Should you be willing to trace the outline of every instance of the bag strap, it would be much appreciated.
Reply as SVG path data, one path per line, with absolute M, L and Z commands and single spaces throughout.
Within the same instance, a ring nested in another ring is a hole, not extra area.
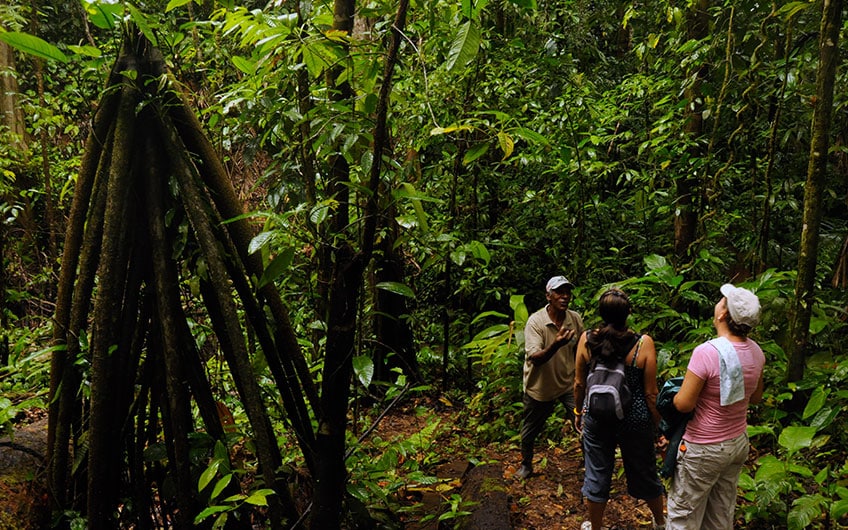
M 643 335 L 642 334 L 638 334 L 638 339 L 636 345 L 636 350 L 634 354 L 633 358 L 631 361 L 631 367 L 636 367 L 636 362 L 640 351 L 640 347 L 642 343 L 643 339 Z

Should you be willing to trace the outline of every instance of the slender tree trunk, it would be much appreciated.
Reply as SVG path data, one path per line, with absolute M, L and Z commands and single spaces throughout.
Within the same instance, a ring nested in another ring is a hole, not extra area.
M 420 381 L 420 374 L 414 347 L 412 331 L 403 317 L 409 313 L 405 296 L 385 289 L 376 289 L 375 300 L 374 332 L 376 343 L 374 347 L 374 380 L 392 382 L 398 377 L 392 370 L 397 367 L 411 380 Z M 393 220 L 387 219 L 393 226 L 387 228 L 384 236 L 380 243 L 380 250 L 375 257 L 375 283 L 386 282 L 404 283 L 404 269 L 402 259 L 395 248 L 398 227 Z
M 0 40 L 0 128 L 4 128 L 23 143 L 24 122 L 22 114 L 17 104 L 17 94 L 18 90 L 15 70 L 14 55 L 8 45 Z M 8 341 L 6 333 L 7 325 L 4 297 L 0 297 L 0 366 L 5 366 L 8 362 Z M 0 293 L 6 293 L 6 269 L 1 265 L 5 263 L 5 246 L 6 236 L 5 224 L 0 224 Z M 14 145 L 16 149 L 21 146 Z
M 15 143 L 11 146 L 18 150 L 26 149 L 25 125 L 23 115 L 17 100 L 18 88 L 14 56 L 11 48 L 0 40 L 0 126 L 4 126 L 15 138 Z
M 679 176 L 677 180 L 676 203 L 676 212 L 674 220 L 674 244 L 675 254 L 679 262 L 686 262 L 690 247 L 696 239 L 698 218 L 700 184 L 698 178 L 698 173 L 687 169 L 685 174 Z M 696 71 L 687 72 L 687 77 L 692 80 L 690 85 L 686 88 L 684 98 L 687 105 L 685 115 L 685 131 L 691 137 L 692 149 L 691 157 L 696 158 L 702 155 L 701 150 L 697 145 L 703 134 L 702 104 L 701 84 L 707 73 L 707 66 L 695 66 Z M 709 0 L 697 0 L 688 12 L 687 21 L 689 38 L 699 40 L 708 36 L 709 28 L 708 10 L 710 6 Z
M 834 85 L 839 54 L 838 41 L 842 17 L 842 0 L 824 0 L 823 4 L 819 46 L 819 60 L 816 85 L 816 97 L 813 117 L 811 143 L 806 183 L 804 190 L 804 206 L 800 253 L 798 259 L 798 270 L 791 316 L 789 356 L 786 378 L 788 382 L 801 381 L 804 376 L 812 308 L 815 298 L 814 288 L 818 255 L 819 233 L 821 222 L 821 209 L 820 204 L 826 180 Z
M 388 149 L 388 108 L 391 84 L 409 4 L 408 0 L 401 0 L 394 24 L 379 97 L 375 122 L 372 165 L 370 169 L 368 188 L 369 192 L 363 212 L 364 223 L 360 238 L 360 250 L 358 254 L 349 243 L 344 242 L 335 249 L 328 320 L 328 333 L 321 401 L 321 413 L 316 440 L 318 471 L 314 478 L 313 514 L 310 526 L 314 530 L 335 529 L 341 526 L 346 477 L 345 456 L 345 441 L 351 378 L 353 373 L 352 358 L 354 354 L 358 303 L 365 267 L 371 261 L 378 218 L 379 193 L 384 151 Z M 336 23 L 348 32 L 352 30 L 353 1 L 336 0 Z M 339 208 L 347 209 L 347 205 L 342 203 Z M 336 224 L 337 229 L 347 226 Z
M 17 83 L 14 56 L 10 47 L 0 40 L 0 129 L 5 128 L 12 136 L 13 143 L 11 147 L 17 150 L 23 150 L 26 146 L 24 139 L 25 130 L 22 112 L 17 102 L 18 87 Z M 8 339 L 6 332 L 8 325 L 5 308 L 5 296 L 1 296 L 0 301 L 0 366 L 6 366 L 9 359 Z M 6 228 L 5 223 L 0 223 L 0 294 L 6 293 L 6 271 L 4 266 L 6 250 Z

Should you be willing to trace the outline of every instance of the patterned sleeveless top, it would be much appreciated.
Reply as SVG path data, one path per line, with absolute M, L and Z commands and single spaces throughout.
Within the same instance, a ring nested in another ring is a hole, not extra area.
M 630 364 L 625 365 L 625 378 L 632 395 L 632 400 L 629 412 L 622 421 L 620 428 L 627 431 L 643 431 L 647 429 L 653 430 L 653 421 L 649 410 L 648 409 L 644 389 L 644 369 L 637 367 L 637 360 L 639 353 L 639 346 L 641 346 L 641 335 L 640 337 L 636 352 Z

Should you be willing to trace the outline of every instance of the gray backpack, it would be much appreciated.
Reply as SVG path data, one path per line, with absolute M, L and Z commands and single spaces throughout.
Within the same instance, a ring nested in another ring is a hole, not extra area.
M 590 362 L 587 380 L 586 408 L 589 414 L 595 419 L 602 420 L 622 420 L 629 411 L 632 400 L 632 393 L 626 382 L 624 359 L 620 359 L 617 363 L 608 365 L 600 362 L 594 355 Z M 634 366 L 642 340 L 639 335 L 633 360 Z

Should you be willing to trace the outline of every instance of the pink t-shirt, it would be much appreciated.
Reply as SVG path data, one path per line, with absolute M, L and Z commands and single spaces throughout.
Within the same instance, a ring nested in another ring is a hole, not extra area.
M 728 406 L 720 406 L 719 353 L 711 344 L 704 343 L 695 348 L 688 365 L 688 370 L 706 382 L 699 396 L 692 419 L 687 423 L 684 439 L 690 442 L 702 444 L 716 443 L 734 438 L 745 432 L 747 424 L 747 410 L 750 397 L 755 391 L 764 366 L 765 358 L 759 344 L 747 338 L 744 342 L 731 342 L 735 347 L 743 370 L 745 385 L 745 398 Z

